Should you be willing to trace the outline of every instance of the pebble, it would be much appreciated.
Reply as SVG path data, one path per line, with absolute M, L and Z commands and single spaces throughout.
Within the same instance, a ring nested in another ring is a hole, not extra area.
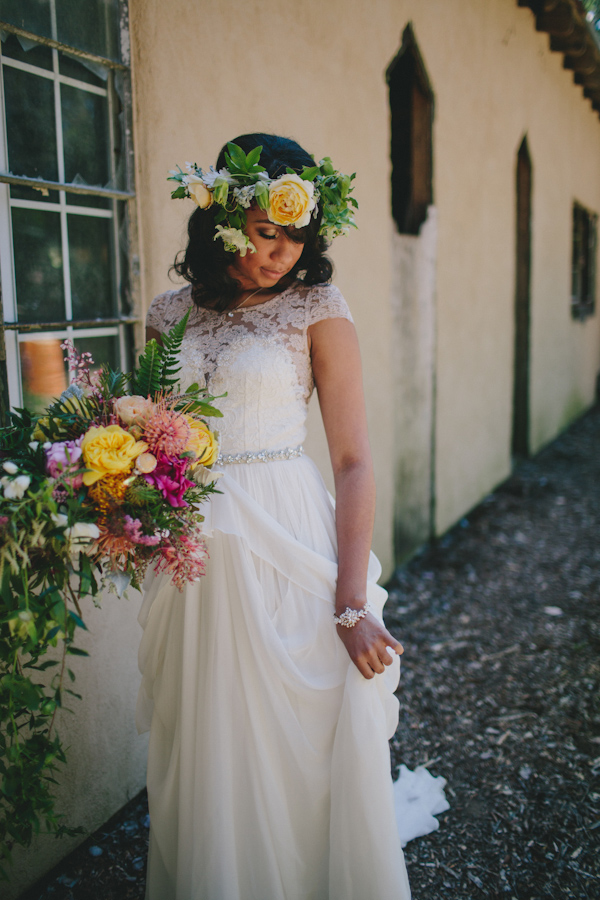
M 92 857 L 99 857 L 104 854 L 102 853 L 104 852 L 102 848 L 96 845 L 93 845 L 89 847 L 88 852 Z

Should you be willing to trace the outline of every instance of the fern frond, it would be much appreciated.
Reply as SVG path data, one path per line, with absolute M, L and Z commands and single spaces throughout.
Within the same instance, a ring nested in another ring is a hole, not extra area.
M 149 397 L 153 398 L 155 394 L 161 390 L 162 350 L 155 339 L 151 339 L 146 345 L 138 361 L 138 366 L 133 375 L 133 389 L 135 393 L 144 397 Z
M 161 388 L 166 389 L 172 387 L 177 384 L 179 380 L 177 376 L 181 368 L 178 356 L 191 311 L 191 306 L 180 322 L 173 327 L 170 331 L 162 336 L 162 345 Z

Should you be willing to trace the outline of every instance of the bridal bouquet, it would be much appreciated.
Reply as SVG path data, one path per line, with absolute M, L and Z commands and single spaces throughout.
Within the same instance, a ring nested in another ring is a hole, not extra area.
M 71 376 L 71 386 L 38 418 L 25 409 L 12 413 L 10 426 L 0 429 L 0 851 L 8 861 L 13 844 L 29 845 L 33 834 L 43 830 L 69 835 L 73 830 L 60 823 L 51 794 L 55 764 L 65 761 L 65 751 L 53 729 L 55 716 L 74 677 L 67 664 L 69 655 L 88 655 L 73 644 L 77 628 L 85 628 L 80 600 L 108 588 L 122 595 L 129 584 L 138 589 L 148 568 L 169 574 L 178 589 L 202 576 L 207 553 L 201 533 L 200 503 L 214 490 L 218 475 L 210 470 L 218 455 L 216 435 L 203 418 L 222 415 L 210 403 L 214 399 L 196 385 L 180 392 L 177 357 L 187 322 L 188 315 L 161 340 L 148 342 L 134 372 L 128 375 L 105 366 L 93 373 L 91 355 L 78 353 L 70 342 L 63 344 Z

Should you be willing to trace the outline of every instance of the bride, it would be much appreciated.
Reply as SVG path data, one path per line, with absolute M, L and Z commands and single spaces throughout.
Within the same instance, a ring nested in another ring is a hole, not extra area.
M 375 497 L 356 333 L 346 301 L 330 282 L 333 267 L 324 254 L 327 241 L 352 225 L 351 178 L 336 171 L 328 158 L 316 164 L 296 142 L 264 133 L 239 136 L 221 152 L 215 169 L 174 169 L 175 197 L 191 197 L 197 204 L 188 225 L 189 243 L 174 268 L 189 284 L 155 298 L 147 316 L 147 334 L 157 339 L 192 309 L 181 352 L 182 384 L 200 383 L 220 398 L 219 492 L 210 499 L 204 525 L 210 557 L 204 578 L 180 592 L 161 576 L 148 584 L 140 618 L 144 631 L 139 657 L 143 678 L 138 705 L 138 729 L 150 731 L 148 785 L 151 825 L 146 897 L 158 900 L 408 900 L 410 893 L 395 815 L 387 740 L 396 728 L 400 643 L 386 630 L 380 614 L 387 595 L 377 584 L 381 566 L 370 551 Z M 316 386 L 335 479 L 335 507 L 314 463 L 303 454 L 307 403 Z

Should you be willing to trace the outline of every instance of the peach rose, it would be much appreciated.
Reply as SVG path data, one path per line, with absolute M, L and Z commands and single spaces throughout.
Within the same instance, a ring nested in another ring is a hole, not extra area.
M 213 198 L 211 193 L 204 184 L 197 176 L 190 175 L 188 176 L 187 188 L 190 196 L 201 209 L 205 209 L 211 206 L 213 202 Z
M 286 226 L 294 224 L 298 228 L 309 225 L 311 213 L 315 206 L 314 191 L 314 186 L 312 182 L 301 179 L 297 174 L 287 174 L 272 182 L 269 187 L 269 207 L 267 214 L 270 221 L 277 225 Z
M 114 411 L 125 425 L 134 425 L 143 426 L 146 420 L 154 409 L 155 405 L 151 400 L 138 395 L 124 396 L 115 400 L 113 404 Z

